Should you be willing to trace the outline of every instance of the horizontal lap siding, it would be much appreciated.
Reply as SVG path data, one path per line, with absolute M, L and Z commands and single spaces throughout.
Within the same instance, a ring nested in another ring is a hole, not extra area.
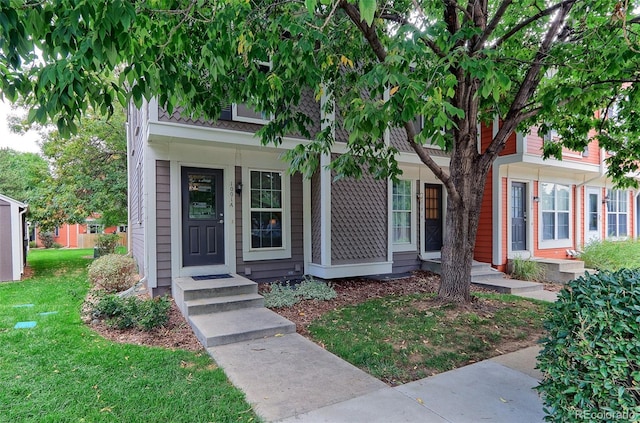
M 171 226 L 170 177 L 170 162 L 158 160 L 156 164 L 156 244 L 157 286 L 160 291 L 169 289 L 171 285 Z
M 235 212 L 236 222 L 236 270 L 238 274 L 244 274 L 247 268 L 251 268 L 251 274 L 246 276 L 254 281 L 269 282 L 278 280 L 282 281 L 302 276 L 304 272 L 303 233 L 303 210 L 302 177 L 299 173 L 291 176 L 290 186 L 291 190 L 290 196 L 291 212 L 291 258 L 273 260 L 243 261 L 243 222 L 242 215 L 244 206 L 241 196 L 236 196 L 236 208 Z M 236 182 L 242 181 L 242 168 L 238 166 L 235 169 Z M 243 186 L 249 187 L 248 180 Z M 296 264 L 300 270 L 296 271 Z
M 410 251 L 408 252 L 397 252 L 393 253 L 393 260 L 392 273 L 403 273 L 412 271 L 420 269 L 422 263 L 420 259 L 417 251 Z
M 132 104 L 129 108 L 128 143 L 130 157 L 129 164 L 129 179 L 128 183 L 129 189 L 129 223 L 128 230 L 131 244 L 130 246 L 131 252 L 137 264 L 140 276 L 145 277 L 145 273 L 144 250 L 145 250 L 144 231 L 143 182 L 143 158 L 144 144 L 143 135 L 144 131 L 143 126 L 146 121 L 146 114 L 148 111 L 148 104 L 145 103 L 141 109 L 136 109 Z

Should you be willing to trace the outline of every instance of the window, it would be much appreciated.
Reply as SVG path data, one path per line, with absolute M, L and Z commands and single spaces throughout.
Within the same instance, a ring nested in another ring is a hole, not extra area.
M 628 196 L 626 191 L 614 190 L 607 190 L 607 237 L 626 237 L 628 234 L 627 224 L 628 220 Z
M 408 180 L 399 180 L 393 181 L 392 194 L 392 242 L 395 244 L 410 244 L 412 241 L 411 231 L 412 227 L 412 181 Z
M 270 248 L 282 248 L 283 244 L 282 235 L 283 216 L 282 197 L 282 172 L 260 171 L 250 171 L 251 185 L 251 190 L 250 211 L 251 217 L 251 249 Z
M 88 223 L 87 225 L 87 229 L 88 233 L 93 234 L 98 234 L 102 232 L 102 225 L 94 223 Z
M 128 228 L 127 225 L 119 225 L 117 231 L 119 233 L 126 233 Z
M 256 110 L 246 103 L 233 103 L 230 107 L 222 110 L 220 118 L 222 120 L 229 120 L 241 122 L 260 124 L 266 124 L 274 118 L 266 113 Z M 272 68 L 272 64 L 269 62 L 257 62 L 261 73 L 268 74 Z
M 289 178 L 282 170 L 264 170 L 244 169 L 243 174 L 243 180 L 248 182 L 248 189 L 243 191 L 243 257 L 244 261 L 290 258 L 292 253 L 290 244 L 291 230 L 289 203 Z
M 54 237 L 59 237 L 59 228 L 57 225 L 54 230 Z
M 570 210 L 570 187 L 563 185 L 551 183 L 540 183 L 540 198 L 542 221 L 542 232 L 541 237 L 542 241 L 569 240 L 570 234 L 569 220 Z

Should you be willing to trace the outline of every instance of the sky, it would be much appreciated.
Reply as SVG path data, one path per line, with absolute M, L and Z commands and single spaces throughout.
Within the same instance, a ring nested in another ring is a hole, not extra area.
M 38 132 L 34 131 L 30 131 L 23 135 L 13 133 L 9 130 L 7 118 L 9 114 L 15 114 L 16 112 L 11 110 L 10 105 L 1 101 L 0 102 L 0 148 L 3 148 L 7 147 L 17 151 L 39 153 L 40 149 L 36 141 L 40 139 Z

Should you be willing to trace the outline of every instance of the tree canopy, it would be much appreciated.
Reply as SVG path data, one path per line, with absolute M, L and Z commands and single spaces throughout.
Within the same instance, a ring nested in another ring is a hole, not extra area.
M 215 119 L 226 102 L 246 102 L 276 117 L 259 132 L 264 142 L 279 143 L 282 137 L 295 131 L 313 139 L 288 154 L 294 169 L 312 173 L 321 154 L 328 154 L 335 142 L 333 127 L 347 131 L 346 152 L 330 163 L 340 174 L 358 176 L 367 171 L 378 177 L 397 176 L 396 149 L 385 142 L 384 133 L 391 128 L 404 128 L 407 143 L 447 189 L 447 232 L 442 253 L 444 297 L 467 301 L 470 269 L 486 174 L 512 133 L 538 124 L 544 131 L 557 130 L 562 141 L 545 145 L 545 155 L 559 155 L 561 144 L 580 151 L 594 135 L 609 152 L 609 173 L 619 183 L 628 183 L 627 174 L 636 170 L 639 156 L 638 120 L 640 64 L 638 0 L 499 0 L 408 0 L 390 1 L 368 0 L 176 0 L 95 2 L 91 0 L 26 1 L 12 0 L 0 3 L 0 77 L 2 94 L 12 100 L 21 97 L 31 106 L 30 119 L 40 122 L 53 119 L 63 136 L 76 129 L 76 121 L 89 108 L 112 113 L 117 102 L 124 105 L 131 99 L 137 104 L 153 96 L 171 112 L 176 106 L 186 107 L 184 112 Z M 336 113 L 336 122 L 317 134 L 310 134 L 311 118 L 297 107 L 305 90 L 312 91 L 328 113 Z M 477 149 L 478 125 L 498 119 L 501 127 L 483 151 Z M 421 146 L 435 143 L 450 152 L 450 168 L 442 169 Z M 417 132 L 413 120 L 424 115 L 424 128 Z M 270 63 L 270 70 L 264 73 L 264 62 Z
M 8 148 L 4 148 L 0 150 L 0 194 L 2 194 L 24 203 L 30 203 L 33 199 L 37 197 L 37 188 L 49 177 L 49 172 L 47 163 L 40 155 L 33 153 L 22 153 Z
M 116 107 L 112 116 L 108 119 L 88 111 L 79 123 L 76 132 L 71 137 L 63 137 L 56 129 L 45 134 L 42 141 L 42 154 L 49 162 L 52 174 L 36 188 L 37 196 L 30 200 L 30 217 L 42 227 L 48 229 L 67 223 L 84 222 L 87 217 L 97 214 L 101 223 L 107 226 L 122 224 L 127 222 L 127 186 L 125 118 L 122 108 Z

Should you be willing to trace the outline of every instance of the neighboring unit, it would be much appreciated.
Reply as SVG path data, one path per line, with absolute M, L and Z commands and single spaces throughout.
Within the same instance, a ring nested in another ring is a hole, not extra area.
M 26 263 L 26 259 L 28 247 L 28 233 L 26 219 L 26 214 L 28 206 L 25 204 L 0 194 L 0 281 L 15 281 L 20 280 L 23 274 Z
M 584 245 L 592 241 L 626 239 L 638 236 L 638 213 L 640 201 L 637 191 L 615 189 L 612 182 L 606 175 L 606 151 L 600 148 L 595 138 L 584 151 L 562 150 L 562 160 L 552 159 L 542 160 L 542 148 L 544 143 L 558 141 L 553 133 L 546 137 L 539 134 L 535 127 L 527 134 L 519 133 L 513 134 L 505 149 L 494 163 L 492 170 L 488 177 L 476 248 L 476 260 L 487 262 L 503 271 L 509 259 L 516 257 L 560 260 L 573 259 Z M 482 145 L 486 146 L 500 126 L 497 120 L 492 128 L 483 128 Z

